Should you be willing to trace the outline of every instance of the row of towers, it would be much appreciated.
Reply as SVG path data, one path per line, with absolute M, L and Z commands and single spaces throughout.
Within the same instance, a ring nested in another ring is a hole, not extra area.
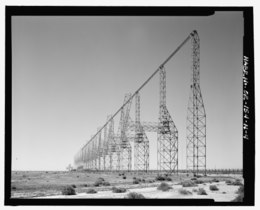
M 101 128 L 99 128 L 97 132 L 86 145 L 84 145 L 76 155 L 74 161 L 76 166 L 92 170 L 124 170 L 131 171 L 129 170 L 149 171 L 149 140 L 145 132 L 157 132 L 157 170 L 169 173 L 178 173 L 178 131 L 174 122 L 167 108 L 166 101 L 166 75 L 165 64 L 190 38 L 192 43 L 192 76 L 190 93 L 187 116 L 186 158 L 186 167 L 194 173 L 206 173 L 206 117 L 204 105 L 200 89 L 199 73 L 200 67 L 200 46 L 199 37 L 196 31 L 193 31 L 179 47 L 133 95 L 129 93 L 125 95 L 123 106 L 119 110 L 116 114 L 107 117 L 107 123 Z M 159 112 L 158 122 L 149 122 L 141 121 L 140 116 L 140 89 L 159 71 L 159 87 L 160 91 Z M 114 117 L 120 113 L 120 119 L 117 134 L 114 129 Z M 130 115 L 130 111 L 133 99 L 135 99 L 135 118 L 133 121 Z M 132 152 L 134 159 L 134 168 L 132 168 Z

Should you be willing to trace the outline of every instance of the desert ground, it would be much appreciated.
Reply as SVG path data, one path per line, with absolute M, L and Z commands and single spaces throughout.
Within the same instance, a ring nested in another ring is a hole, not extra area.
M 69 172 L 63 171 L 13 171 L 11 179 L 11 198 L 43 198 L 64 198 L 68 199 L 83 198 L 131 198 L 129 193 L 134 192 L 140 194 L 146 198 L 164 198 L 173 199 L 197 198 L 201 199 L 206 198 L 214 199 L 214 201 L 229 202 L 237 198 L 240 194 L 244 181 L 241 174 L 209 174 L 206 176 L 199 176 L 195 177 L 191 174 L 183 173 L 169 175 L 165 174 L 137 172 L 102 172 L 80 171 L 73 171 Z M 65 187 L 72 189 L 73 193 L 64 192 Z

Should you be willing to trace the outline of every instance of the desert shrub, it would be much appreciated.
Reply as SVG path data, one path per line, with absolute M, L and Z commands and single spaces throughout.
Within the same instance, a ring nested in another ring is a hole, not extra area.
M 145 199 L 145 198 L 142 194 L 134 192 L 131 192 L 127 194 L 126 198 L 131 199 Z
M 198 185 L 192 181 L 184 181 L 180 183 L 183 187 L 194 187 Z
M 195 177 L 191 178 L 191 180 L 198 180 L 196 179 L 198 178 Z
M 145 182 L 145 180 L 143 179 L 138 178 L 134 177 L 133 182 L 133 184 L 139 184 L 141 182 Z
M 104 178 L 101 177 L 99 178 L 95 181 L 94 186 L 98 186 L 103 185 L 104 181 L 105 181 Z
M 197 184 L 203 184 L 205 182 L 202 180 L 194 180 L 194 183 Z
M 210 185 L 209 188 L 211 191 L 218 191 L 220 189 L 215 185 Z
M 224 182 L 228 185 L 231 185 L 232 183 L 232 181 L 231 180 L 227 180 Z
M 215 178 L 211 181 L 214 182 L 219 182 L 219 180 Z
M 198 192 L 196 193 L 199 195 L 207 195 L 206 191 L 202 188 L 199 188 Z
M 193 194 L 189 191 L 185 189 L 182 188 L 178 190 L 179 193 L 183 195 L 189 195 Z
M 160 181 L 164 181 L 165 179 L 166 178 L 162 175 L 160 175 L 158 174 L 155 179 L 155 180 Z
M 44 172 L 47 174 L 48 172 L 49 171 Z
M 239 194 L 245 193 L 244 192 L 244 185 L 241 185 L 238 189 L 236 193 Z
M 233 202 L 243 202 L 244 194 L 239 194 L 236 198 L 231 201 Z
M 163 182 L 156 188 L 159 190 L 163 191 L 167 191 L 173 188 L 167 184 L 168 183 Z
M 126 179 L 126 176 L 123 176 L 123 179 Z
M 242 186 L 243 185 L 241 181 L 238 179 L 234 180 L 236 181 L 228 180 L 227 179 L 226 184 L 229 185 Z
M 172 181 L 172 178 L 170 177 L 165 177 L 165 180 L 168 181 Z
M 64 187 L 63 187 L 62 191 L 62 195 L 76 195 L 75 189 L 71 186 L 66 186 Z
M 198 189 L 192 189 L 192 192 L 198 192 Z
M 133 177 L 133 179 L 136 179 L 136 177 Z
M 121 188 L 113 187 L 112 190 L 113 193 L 122 193 L 126 192 L 126 189 L 125 188 Z
M 99 177 L 98 180 L 103 181 L 105 181 L 105 179 L 101 177 Z
M 140 181 L 138 179 L 134 179 L 133 182 L 133 184 L 139 184 Z
M 237 186 L 242 186 L 243 185 L 241 181 L 238 179 L 236 180 L 231 184 Z
M 83 184 L 84 187 L 88 187 L 88 184 Z
M 74 184 L 70 186 L 74 187 L 72 188 L 76 188 L 76 185 Z
M 89 194 L 93 194 L 98 192 L 94 189 L 91 188 L 87 190 L 86 193 Z
M 110 186 L 110 183 L 106 181 L 105 181 L 101 184 L 104 186 Z
M 223 191 L 222 194 L 226 194 L 227 193 Z

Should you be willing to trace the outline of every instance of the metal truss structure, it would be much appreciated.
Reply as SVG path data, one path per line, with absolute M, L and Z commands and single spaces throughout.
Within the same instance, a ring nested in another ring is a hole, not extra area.
M 143 126 L 141 125 L 140 118 L 140 95 L 138 92 L 135 97 L 136 101 L 135 108 L 135 129 L 134 148 L 134 164 L 135 170 L 142 171 L 148 171 L 149 169 L 149 141 L 145 133 Z
M 177 172 L 178 172 L 178 132 L 176 127 L 170 115 L 166 106 L 166 72 L 164 67 L 161 67 L 160 72 L 160 96 L 159 119 L 159 125 L 157 141 L 158 145 L 157 148 L 157 152 L 158 170 L 162 171 L 166 171 L 170 173 Z
M 121 109 L 121 113 L 119 125 L 118 138 L 119 142 L 118 159 L 118 170 L 131 170 L 132 166 L 132 148 L 130 144 L 130 142 L 128 138 L 128 131 L 129 117 L 131 105 L 132 100 L 128 100 L 131 98 L 131 94 L 129 93 L 130 94 L 126 94 L 124 100 L 124 104 L 128 101 L 127 105 Z
M 187 117 L 187 131 L 186 154 L 186 168 L 192 170 L 194 174 L 198 174 L 199 170 L 203 170 L 206 175 L 206 116 L 205 109 L 200 88 L 200 42 L 199 37 L 196 31 L 191 32 L 192 50 L 192 79 L 190 89 L 190 94 L 188 106 Z
M 206 116 L 200 88 L 200 81 L 199 77 L 200 65 L 200 43 L 198 33 L 194 30 L 176 49 L 158 68 L 133 94 L 129 93 L 125 95 L 123 104 L 114 115 L 108 116 L 105 125 L 98 129 L 97 133 L 86 143 L 74 157 L 74 162 L 77 167 L 93 170 L 104 170 L 117 171 L 121 170 L 128 171 L 132 170 L 132 152 L 134 157 L 134 170 L 145 171 L 149 171 L 149 140 L 145 132 L 157 132 L 157 170 L 169 173 L 178 173 L 178 131 L 166 105 L 166 75 L 165 66 L 170 59 L 191 39 L 192 45 L 192 72 L 191 89 L 188 106 L 187 118 L 186 159 L 186 168 L 194 173 L 204 171 L 206 174 Z M 159 86 L 160 94 L 158 122 L 149 122 L 141 121 L 140 116 L 140 90 L 159 72 L 160 85 Z M 135 117 L 134 122 L 130 116 L 130 112 L 132 100 L 135 96 Z M 114 118 L 120 113 L 118 131 L 115 135 L 114 126 Z

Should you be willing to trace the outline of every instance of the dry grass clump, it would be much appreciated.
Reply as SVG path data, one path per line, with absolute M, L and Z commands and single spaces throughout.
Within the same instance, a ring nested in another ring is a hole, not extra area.
M 242 186 L 243 185 L 241 181 L 238 179 L 236 179 L 233 183 L 232 181 L 232 185 L 238 186 Z
M 206 191 L 202 188 L 199 188 L 198 192 L 196 193 L 199 195 L 207 195 Z
M 167 176 L 169 175 L 167 174 L 162 175 L 158 174 L 155 179 L 157 181 L 172 181 L 171 177 Z
M 184 181 L 180 183 L 178 183 L 184 187 L 196 187 L 197 185 L 195 182 L 191 181 Z
M 110 186 L 110 183 L 107 181 L 105 181 L 101 184 L 104 186 Z
M 63 187 L 62 191 L 62 195 L 76 195 L 75 189 L 71 186 L 66 186 L 64 187 Z
M 194 180 L 194 183 L 197 184 L 203 184 L 205 182 L 202 180 Z
M 215 185 L 210 185 L 209 188 L 211 191 L 218 191 L 220 189 Z
M 113 187 L 112 190 L 113 193 L 122 193 L 126 192 L 126 189 L 125 188 L 121 188 Z
M 183 195 L 190 195 L 193 193 L 183 188 L 182 188 L 178 190 L 179 193 Z
M 130 194 L 129 192 L 125 198 L 130 199 L 145 199 L 145 198 L 142 194 L 134 192 L 131 192 Z
M 133 182 L 133 184 L 139 184 L 140 182 L 140 180 L 138 179 L 134 179 Z
M 144 183 L 147 181 L 144 179 L 133 177 L 133 184 L 138 184 L 142 182 Z
M 89 194 L 94 194 L 98 192 L 94 189 L 91 188 L 87 190 L 86 193 Z
M 238 179 L 234 180 L 236 181 L 228 180 L 227 179 L 226 184 L 229 185 L 242 186 L 243 185 L 241 181 Z
M 110 183 L 104 180 L 105 179 L 101 177 L 99 178 L 95 181 L 94 186 L 98 187 L 99 186 L 110 186 Z
M 198 189 L 192 189 L 192 192 L 198 192 Z
M 159 190 L 164 191 L 168 191 L 173 188 L 167 184 L 168 183 L 162 182 L 157 188 Z

